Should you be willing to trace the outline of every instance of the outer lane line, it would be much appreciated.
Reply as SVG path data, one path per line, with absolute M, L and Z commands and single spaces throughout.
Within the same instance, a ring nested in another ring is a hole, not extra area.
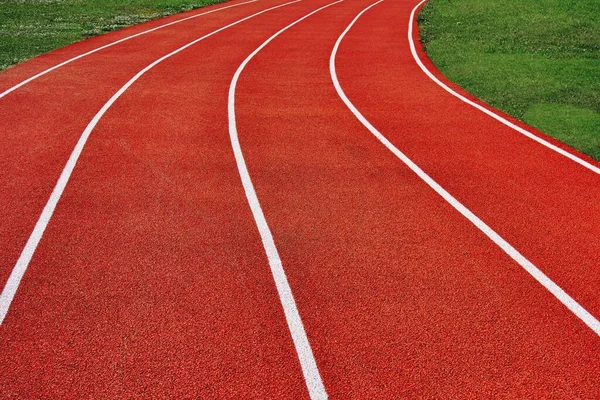
M 252 0 L 240 3 L 197 14 L 168 23 L 121 39 L 102 46 L 79 55 L 65 61 L 47 69 L 35 75 L 0 93 L 0 99 L 19 88 L 44 75 L 72 62 L 102 50 L 137 37 L 144 35 L 169 26 L 205 15 L 246 4 L 252 3 L 259 0 Z
M 440 80 L 424 65 L 417 52 L 413 38 L 413 27 L 415 14 L 419 7 L 428 0 L 423 0 L 414 7 L 410 15 L 408 34 L 408 38 L 412 55 L 419 66 L 429 78 L 449 93 L 466 103 L 474 107 L 503 124 L 517 131 L 527 137 L 560 154 L 568 158 L 595 173 L 600 175 L 600 168 L 555 145 L 509 121 L 491 110 L 468 99 L 452 89 Z
M 35 226 L 0 295 L 0 327 L 4 320 L 24 275 L 60 199 L 68 182 L 86 143 L 91 133 L 102 117 L 118 98 L 145 73 L 163 61 L 197 43 L 224 30 L 264 13 L 301 1 L 302 0 L 293 0 L 293 1 L 271 7 L 236 21 L 216 30 L 197 39 L 158 59 L 139 72 L 114 94 L 93 118 L 84 130 L 72 152 Z
M 288 325 L 296 350 L 311 399 L 327 399 L 328 395 L 324 386 L 309 342 L 277 249 L 270 229 L 263 212 L 248 170 L 238 138 L 235 110 L 235 94 L 237 83 L 242 72 L 251 59 L 280 34 L 314 14 L 326 8 L 344 1 L 339 0 L 322 7 L 297 20 L 274 34 L 248 56 L 242 63 L 234 75 L 230 86 L 228 101 L 229 133 L 233 151 L 242 183 L 264 247 Z
M 595 333 L 600 337 L 600 322 L 545 274 L 470 210 L 462 204 L 428 175 L 408 157 L 397 148 L 366 119 L 348 98 L 344 92 L 339 82 L 336 71 L 335 60 L 340 44 L 345 36 L 359 18 L 368 10 L 384 0 L 380 0 L 361 11 L 344 31 L 337 40 L 330 57 L 330 72 L 333 83 L 338 94 L 345 104 L 356 117 L 383 145 L 395 155 L 437 193 L 453 207 L 472 223 L 524 269 L 582 321 Z

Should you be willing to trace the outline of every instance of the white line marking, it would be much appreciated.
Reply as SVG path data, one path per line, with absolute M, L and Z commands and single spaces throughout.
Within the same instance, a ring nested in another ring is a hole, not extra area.
M 238 138 L 235 110 L 235 94 L 237 83 L 242 72 L 252 58 L 280 34 L 314 14 L 326 8 L 344 1 L 338 0 L 316 10 L 297 20 L 274 34 L 248 56 L 242 63 L 234 75 L 230 86 L 228 101 L 229 131 L 233 151 L 242 183 L 264 247 L 288 325 L 296 350 L 311 399 L 327 399 L 328 396 L 322 380 L 298 310 L 271 232 L 263 212 L 248 170 Z
M 600 175 L 600 168 L 578 157 L 524 129 L 518 126 L 490 110 L 468 99 L 455 91 L 442 82 L 433 73 L 432 74 L 422 62 L 416 50 L 415 44 L 413 40 L 413 31 L 414 15 L 416 11 L 427 0 L 423 0 L 412 9 L 410 17 L 408 33 L 408 37 L 411 51 L 413 57 L 419 66 L 427 75 L 431 79 L 449 93 L 493 118 L 505 125 L 515 130 L 529 138 L 558 153 L 568 158 L 595 173 Z
M 266 9 L 227 25 L 197 39 L 162 57 L 152 63 L 139 72 L 111 97 L 93 118 L 80 137 L 65 166 L 54 188 L 52 193 L 41 214 L 19 258 L 16 263 L 0 296 L 0 326 L 1 326 L 35 251 L 41 239 L 74 169 L 76 164 L 91 133 L 101 118 L 119 97 L 137 80 L 148 71 L 163 61 L 197 43 L 226 29 L 266 12 L 301 1 L 296 0 Z
M 342 100 L 356 117 L 376 138 L 444 199 L 487 236 L 507 254 L 523 268 L 600 337 L 600 322 L 579 304 L 540 270 L 520 253 L 498 234 L 436 182 L 409 158 L 396 147 L 367 120 L 346 96 L 338 80 L 335 64 L 336 55 L 343 38 L 361 16 L 368 10 L 384 0 L 380 0 L 360 12 L 339 37 L 333 49 L 330 59 L 330 72 L 336 91 Z
M 67 60 L 43 71 L 0 93 L 0 99 L 19 88 L 44 75 L 72 62 L 97 52 L 142 35 L 176 24 L 192 19 L 205 15 L 213 13 L 230 8 L 259 1 L 257 0 L 252 0 L 240 3 L 197 14 L 168 23 L 121 39 L 116 41 L 102 46 L 77 56 Z

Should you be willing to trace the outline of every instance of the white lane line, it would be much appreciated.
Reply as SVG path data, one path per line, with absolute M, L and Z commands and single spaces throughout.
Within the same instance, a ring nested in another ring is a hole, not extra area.
M 366 119 L 348 98 L 341 87 L 337 76 L 335 62 L 336 55 L 343 38 L 356 22 L 367 10 L 383 1 L 381 0 L 368 7 L 358 14 L 337 40 L 330 58 L 330 72 L 336 91 L 342 100 L 356 117 L 378 140 L 405 164 L 436 192 L 480 230 L 532 276 L 600 337 L 600 322 L 556 284 L 539 269 L 498 234 L 436 182 L 409 158 L 396 147 Z
M 270 229 L 263 212 L 248 170 L 238 138 L 235 110 L 235 94 L 237 83 L 242 72 L 251 59 L 280 34 L 314 14 L 326 8 L 344 1 L 339 0 L 322 7 L 297 20 L 276 33 L 250 54 L 242 63 L 234 75 L 229 90 L 228 104 L 229 132 L 233 151 L 240 176 L 248 202 L 255 220 L 268 260 L 288 325 L 296 350 L 311 399 L 327 399 L 328 395 L 324 386 L 309 342 L 289 284 L 276 246 Z
M 67 184 L 85 145 L 91 133 L 101 118 L 119 97 L 137 80 L 148 71 L 163 61 L 197 43 L 226 29 L 264 13 L 301 1 L 296 0 L 266 9 L 227 25 L 197 39 L 162 57 L 152 63 L 139 72 L 111 97 L 93 118 L 80 137 L 65 166 L 31 234 L 0 295 L 0 326 L 1 326 L 28 266 L 49 222 Z
M 419 66 L 427 75 L 431 79 L 449 93 L 486 114 L 505 125 L 517 131 L 527 137 L 560 154 L 568 158 L 595 173 L 600 175 L 600 168 L 576 156 L 532 133 L 518 126 L 499 115 L 495 113 L 491 110 L 468 99 L 455 91 L 442 82 L 432 73 L 427 68 L 421 60 L 417 52 L 413 38 L 413 30 L 414 18 L 416 10 L 428 0 L 423 0 L 413 8 L 410 17 L 408 32 L 408 36 L 411 52 L 415 60 Z
M 257 0 L 252 0 L 240 3 L 197 14 L 161 25 L 156 27 L 121 39 L 102 46 L 62 62 L 39 73 L 0 93 L 0 99 L 12 92 L 38 78 L 44 75 L 70 63 L 77 60 L 102 50 L 137 37 L 144 35 L 169 26 L 173 25 L 205 15 L 242 5 L 256 2 Z

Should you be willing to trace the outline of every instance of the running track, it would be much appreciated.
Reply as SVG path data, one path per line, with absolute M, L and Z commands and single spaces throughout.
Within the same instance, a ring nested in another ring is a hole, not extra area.
M 1 179 L 0 184 L 0 281 L 4 287 L 0 302 L 0 398 L 437 398 L 598 398 L 600 394 L 600 269 L 600 165 L 495 110 L 492 117 L 473 106 L 488 107 L 445 80 L 420 50 L 415 29 L 408 38 L 418 0 L 302 0 L 260 0 L 231 2 L 156 21 L 78 43 L 34 59 L 0 74 Z M 20 82 L 68 60 L 124 38 L 119 42 L 56 68 L 13 90 Z

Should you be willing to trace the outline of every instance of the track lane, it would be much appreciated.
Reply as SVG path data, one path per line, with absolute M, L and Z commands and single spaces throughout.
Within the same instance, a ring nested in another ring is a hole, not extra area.
M 278 251 L 270 229 L 263 212 L 248 170 L 240 144 L 236 120 L 236 90 L 239 79 L 243 71 L 253 58 L 270 43 L 283 33 L 317 13 L 339 4 L 344 0 L 338 0 L 323 6 L 288 25 L 274 34 L 252 52 L 241 64 L 234 74 L 228 93 L 228 116 L 229 132 L 232 148 L 243 187 L 266 253 L 277 290 L 300 363 L 311 399 L 327 399 L 328 395 L 324 386 L 305 330 L 300 316 Z
M 256 227 L 249 212 L 231 152 L 227 130 L 227 89 L 234 72 L 244 58 L 271 34 L 326 2 L 303 2 L 257 17 L 256 23 L 235 26 L 228 35 L 215 36 L 162 63 L 143 77 L 111 108 L 94 131 L 35 256 L 4 324 L 0 329 L 1 392 L 14 397 L 131 397 L 304 398 L 308 395 Z
M 0 182 L 0 218 L 3 222 L 0 227 L 0 284 L 3 288 L 62 170 L 86 125 L 113 94 L 138 72 L 155 60 L 197 38 L 228 24 L 285 1 L 272 1 L 268 0 L 250 4 L 207 15 L 159 30 L 104 50 L 65 66 L 34 81 L 0 100 L 0 129 L 3 133 L 0 143 L 0 167 L 3 172 Z M 61 59 L 62 54 L 48 53 L 48 58 Z M 18 66 L 6 72 L 20 71 L 27 66 Z M 88 48 L 89 44 L 83 42 L 73 46 Z M 69 50 L 79 54 L 80 50 Z
M 442 397 L 446 398 L 503 397 L 587 398 L 596 395 L 599 343 L 597 336 L 525 272 L 376 141 L 352 115 L 335 93 L 328 70 L 329 55 L 338 36 L 356 15 L 372 1 L 346 1 L 342 11 L 325 13 L 290 31 L 264 49 L 246 69 L 238 85 L 237 119 L 241 145 L 264 212 L 270 225 L 329 394 L 333 398 Z M 353 47 L 345 53 L 355 55 L 362 49 Z M 374 21 L 369 28 L 387 30 Z
M 336 66 L 337 53 L 340 45 L 345 36 L 361 16 L 375 6 L 379 4 L 384 0 L 381 0 L 362 10 L 337 40 L 330 58 L 330 72 L 334 86 L 339 96 L 354 115 L 383 145 L 416 174 L 431 188 L 463 216 L 474 225 L 493 242 L 543 286 L 558 300 L 600 337 L 600 322 L 559 286 L 553 281 L 502 237 L 470 210 L 461 203 L 437 182 L 387 139 L 377 128 L 373 126 L 347 97 L 341 86 L 337 75 Z
M 594 172 L 537 143 L 462 102 L 428 79 L 423 79 L 424 74 L 412 58 L 406 34 L 411 9 L 418 3 L 383 2 L 357 23 L 347 36 L 338 56 L 338 74 L 349 98 L 390 141 L 468 208 L 490 226 L 597 318 L 600 314 L 600 300 L 597 295 L 600 285 L 598 270 L 600 258 L 600 224 L 600 177 Z M 404 25 L 395 24 L 398 19 L 406 21 Z M 371 65 L 368 73 L 362 70 Z
M 297 2 L 298 0 L 268 8 L 224 26 L 198 38 L 152 62 L 136 74 L 111 97 L 94 116 L 83 131 L 60 175 L 55 186 L 36 223 L 0 295 L 0 325 L 3 320 L 17 291 L 21 280 L 24 275 L 60 199 L 90 135 L 104 115 L 121 96 L 146 73 L 158 65 L 192 46 L 221 32 L 260 15 Z

